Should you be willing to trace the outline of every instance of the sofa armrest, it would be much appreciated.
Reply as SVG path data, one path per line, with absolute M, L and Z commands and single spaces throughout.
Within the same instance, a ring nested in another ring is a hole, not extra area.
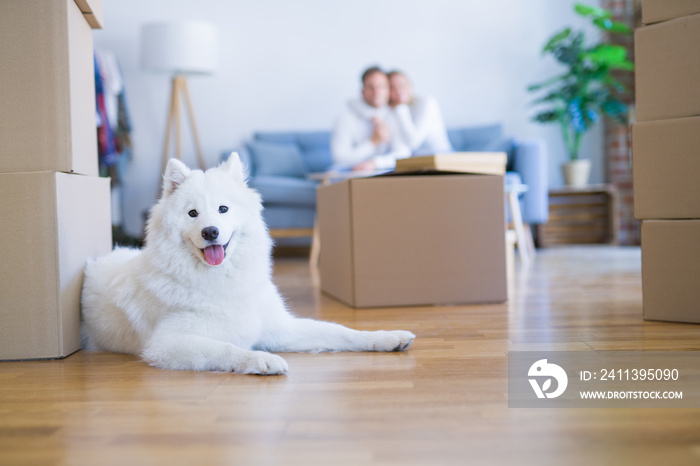
M 248 178 L 251 178 L 255 176 L 255 168 L 252 157 L 249 152 L 245 146 L 240 147 L 235 149 L 226 150 L 221 153 L 221 163 L 227 160 L 232 152 L 237 152 L 247 172 Z
M 528 190 L 522 197 L 522 214 L 524 222 L 534 224 L 547 222 L 549 210 L 548 195 L 548 171 L 547 148 L 545 141 L 540 139 L 524 139 L 515 141 L 513 170 L 520 174 L 523 183 L 528 186 Z

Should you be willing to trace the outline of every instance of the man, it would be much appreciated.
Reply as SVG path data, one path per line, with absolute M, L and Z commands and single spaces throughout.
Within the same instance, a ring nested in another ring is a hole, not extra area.
M 388 106 L 389 98 L 389 81 L 387 76 L 379 67 L 370 67 L 362 75 L 362 100 L 350 101 L 335 125 L 331 146 L 335 166 L 357 170 L 394 169 L 396 158 L 408 157 L 411 153 L 410 147 L 401 139 L 395 116 Z

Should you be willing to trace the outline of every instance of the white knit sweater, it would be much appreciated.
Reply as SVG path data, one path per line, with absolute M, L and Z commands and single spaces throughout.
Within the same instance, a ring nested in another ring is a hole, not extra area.
M 334 128 L 331 145 L 334 164 L 340 168 L 351 168 L 363 161 L 373 160 L 378 169 L 394 169 L 396 158 L 403 158 L 411 155 L 411 149 L 403 138 L 395 113 L 388 107 L 375 108 L 360 100 L 351 101 L 338 119 Z M 377 117 L 386 123 L 390 134 L 390 142 L 377 145 L 372 143 L 371 138 L 373 131 L 372 117 Z
M 452 150 L 447 134 L 443 118 L 437 101 L 431 97 L 415 98 L 411 105 L 402 104 L 395 107 L 394 112 L 399 126 L 401 139 L 410 147 L 413 155 L 425 155 L 439 153 L 451 152 Z

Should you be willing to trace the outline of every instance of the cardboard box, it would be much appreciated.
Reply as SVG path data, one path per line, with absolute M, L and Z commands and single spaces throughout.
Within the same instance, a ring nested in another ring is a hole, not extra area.
M 636 111 L 637 121 L 645 121 L 696 116 L 700 115 L 700 55 L 697 48 L 700 43 L 700 14 L 694 15 L 640 28 L 635 31 L 635 63 Z
M 645 24 L 650 24 L 690 15 L 700 13 L 700 1 L 696 0 L 642 0 L 642 22 Z
M 94 29 L 102 29 L 104 24 L 103 10 L 102 5 L 102 0 L 74 0 L 90 26 Z
M 0 174 L 0 219 L 0 276 L 0 360 L 66 357 L 80 348 L 80 298 L 83 268 L 88 258 L 108 254 L 111 249 L 110 192 L 109 179 L 53 172 Z
M 2 0 L 0 4 L 0 106 L 0 173 L 42 171 L 73 172 L 93 176 L 98 176 L 98 164 L 95 110 L 94 63 L 91 28 L 73 0 Z
M 632 126 L 633 141 L 634 210 L 636 219 L 685 219 L 700 218 L 700 183 L 698 179 L 700 168 L 700 117 L 636 123 Z
M 353 307 L 369 307 L 500 302 L 507 300 L 504 194 L 503 177 L 494 175 L 445 175 L 389 176 L 347 180 L 319 188 L 317 192 L 321 249 L 320 266 L 321 290 Z
M 700 288 L 697 281 L 700 276 L 700 220 L 644 220 L 642 224 L 642 263 L 643 309 L 644 319 L 666 321 L 700 323 Z

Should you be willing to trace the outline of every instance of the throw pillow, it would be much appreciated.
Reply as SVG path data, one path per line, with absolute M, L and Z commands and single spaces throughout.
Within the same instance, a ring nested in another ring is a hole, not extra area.
M 288 143 L 275 143 L 255 141 L 245 144 L 253 159 L 256 170 L 256 176 L 276 176 L 305 177 L 308 172 L 300 151 L 296 144 Z
M 453 149 L 458 152 L 467 151 L 484 151 L 485 146 L 491 143 L 502 139 L 502 126 L 497 124 L 483 126 L 448 129 L 448 136 Z

